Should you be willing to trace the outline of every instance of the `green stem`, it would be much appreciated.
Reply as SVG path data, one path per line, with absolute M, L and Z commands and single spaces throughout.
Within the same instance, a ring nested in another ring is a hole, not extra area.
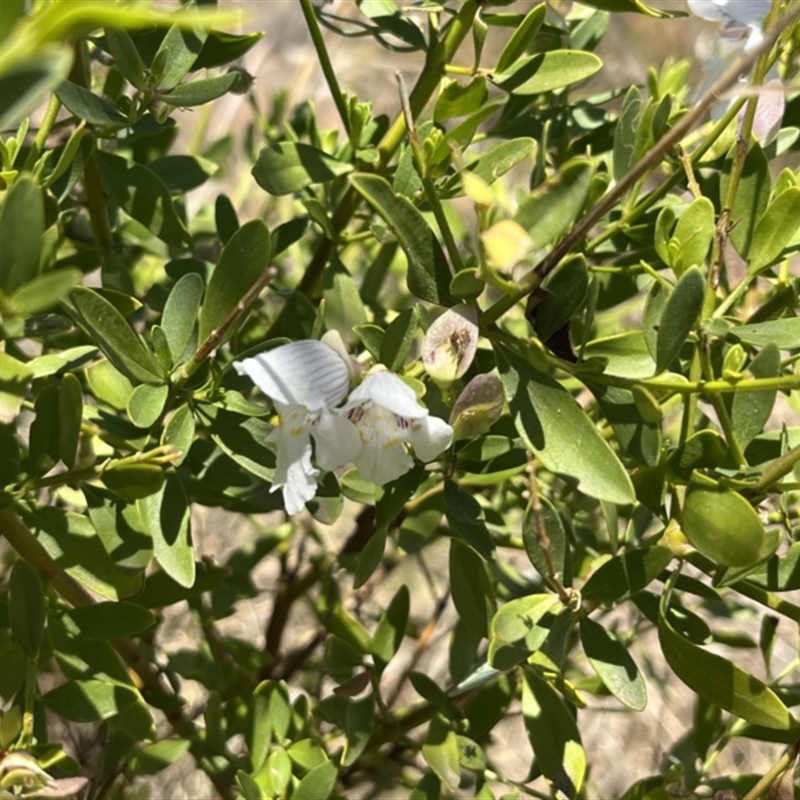
M 747 467 L 747 461 L 736 436 L 731 418 L 724 400 L 720 394 L 711 394 L 710 399 L 717 414 L 719 422 L 734 460 L 738 467 L 743 468 Z M 704 377 L 708 380 L 713 380 L 714 376 L 711 362 L 707 337 L 703 335 L 699 345 L 700 359 Z
M 320 65 L 347 135 L 350 139 L 351 133 L 347 104 L 339 84 L 329 56 L 328 51 L 311 0 L 300 0 L 301 9 Z M 350 141 L 354 151 L 359 147 L 359 143 Z
M 23 169 L 28 170 L 32 169 L 45 147 L 46 141 L 52 129 L 61 106 L 61 102 L 54 93 L 50 98 L 44 117 L 34 139 L 31 149 L 27 155 Z

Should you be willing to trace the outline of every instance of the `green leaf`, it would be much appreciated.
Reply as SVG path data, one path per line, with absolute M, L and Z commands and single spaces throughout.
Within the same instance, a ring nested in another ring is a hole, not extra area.
M 152 541 L 134 504 L 125 502 L 109 492 L 105 492 L 98 487 L 83 485 L 82 488 L 88 505 L 87 513 L 105 550 L 113 559 L 119 569 L 132 576 L 139 576 L 152 560 Z
M 630 478 L 618 458 L 571 395 L 553 379 L 535 368 L 515 353 L 498 343 L 495 347 L 500 374 L 515 426 L 529 448 L 539 457 L 546 468 L 558 474 L 588 496 L 622 505 L 634 502 L 635 494 Z
M 602 66 L 602 61 L 595 54 L 583 51 L 569 50 L 554 50 L 544 53 L 539 53 L 520 60 L 504 73 L 496 74 L 492 77 L 493 82 L 502 90 L 514 95 L 527 96 L 556 90 L 585 79 L 597 72 Z
M 525 550 L 531 562 L 543 578 L 549 583 L 550 563 L 558 581 L 565 582 L 566 566 L 569 548 L 565 532 L 558 512 L 546 498 L 540 498 L 541 505 L 540 514 L 541 522 L 549 544 L 549 553 L 546 557 L 539 540 L 537 515 L 530 509 L 524 516 L 522 530 L 522 537 Z
M 792 317 L 742 325 L 736 325 L 729 330 L 726 337 L 734 340 L 739 341 L 759 347 L 764 347 L 774 343 L 781 350 L 790 350 L 800 347 L 800 317 Z
M 138 699 L 138 691 L 127 686 L 106 681 L 94 680 L 77 680 L 62 685 L 42 696 L 42 700 L 49 709 L 65 719 L 81 722 L 94 722 L 113 717 L 131 707 Z
M 530 156 L 536 147 L 536 143 L 534 139 L 526 137 L 520 137 L 500 143 L 481 154 L 477 161 L 469 165 L 468 169 L 475 175 L 490 184 L 506 173 L 517 164 Z
M 513 599 L 503 605 L 491 621 L 491 632 L 492 638 L 500 642 L 508 644 L 523 642 L 533 650 L 540 646 L 541 640 L 534 645 L 529 639 L 532 632 L 535 637 L 540 638 L 538 634 L 534 632 L 538 622 L 542 620 L 544 616 L 554 611 L 560 604 L 557 594 L 532 594 L 522 597 Z
M 114 126 L 121 127 L 128 125 L 128 121 L 112 104 L 85 88 L 67 80 L 62 83 L 56 91 L 57 97 L 68 110 L 77 117 L 93 125 L 104 127 Z
M 222 75 L 211 78 L 196 80 L 178 85 L 168 92 L 158 95 L 159 99 L 163 102 L 176 107 L 189 107 L 202 105 L 218 98 L 229 92 L 240 77 L 239 73 L 232 71 Z
M 636 134 L 642 103 L 641 89 L 632 84 L 625 96 L 614 131 L 613 154 L 613 176 L 619 182 L 630 170 L 636 161 Z
M 195 563 L 191 540 L 190 519 L 190 508 L 181 482 L 173 470 L 167 470 L 165 483 L 160 490 L 136 501 L 136 505 L 153 540 L 154 556 L 166 573 L 183 587 L 191 588 L 195 579 Z
M 0 249 L 0 290 L 6 294 L 11 294 L 19 287 L 35 278 L 38 272 L 42 236 L 45 230 L 45 215 L 43 194 L 41 189 L 31 176 L 24 174 L 19 177 L 6 195 L 0 211 L 0 240 L 4 244 Z
M 660 373 L 669 366 L 676 357 L 696 323 L 703 305 L 706 283 L 701 271 L 693 266 L 685 272 L 668 298 L 661 316 L 657 335 L 656 358 L 656 372 Z
M 368 742 L 372 731 L 374 716 L 374 709 L 375 699 L 371 691 L 361 700 L 350 699 L 347 704 L 344 729 L 346 742 L 340 761 L 341 765 L 346 767 L 352 765 L 362 753 Z
M 323 151 L 306 144 L 291 142 L 280 142 L 266 147 L 262 149 L 252 170 L 256 182 L 268 193 L 279 196 L 298 192 L 313 184 L 324 183 L 349 172 L 353 169 L 352 165 L 337 160 Z
M 559 238 L 576 220 L 586 204 L 595 168 L 591 160 L 584 158 L 575 158 L 564 164 L 559 172 L 534 190 L 520 205 L 514 219 L 528 231 L 536 247 L 541 249 Z
M 66 296 L 73 286 L 81 280 L 81 271 L 72 267 L 54 270 L 27 282 L 10 295 L 6 303 L 10 314 L 24 316 L 41 313 L 53 307 Z
M 164 470 L 160 466 L 153 464 L 145 464 L 129 463 L 118 466 L 114 465 L 104 470 L 101 476 L 101 480 L 106 487 L 128 501 L 132 501 L 150 496 L 160 491 L 163 487 L 165 480 Z
M 545 18 L 546 12 L 546 3 L 541 3 L 532 9 L 518 26 L 504 47 L 497 61 L 495 72 L 502 73 L 509 69 L 526 51 L 537 35 Z
M 135 752 L 128 763 L 128 767 L 133 775 L 142 776 L 156 774 L 176 762 L 186 754 L 192 743 L 186 739 L 164 739 L 145 746 Z
M 148 384 L 141 384 L 133 390 L 128 400 L 127 409 L 128 414 L 133 424 L 140 428 L 148 429 L 158 420 L 162 413 L 169 394 L 169 387 L 165 384 L 156 385 Z
M 800 226 L 800 187 L 793 186 L 778 194 L 774 201 L 770 203 L 756 224 L 749 255 L 749 272 L 755 273 L 772 264 L 779 256 L 792 239 Z
M 580 617 L 580 635 L 584 651 L 592 667 L 608 689 L 623 705 L 636 711 L 642 711 L 646 707 L 647 699 L 646 687 L 643 678 L 627 649 L 608 629 L 587 617 Z
M 200 314 L 198 340 L 203 343 L 213 331 L 223 324 L 244 296 L 263 275 L 269 265 L 271 256 L 271 239 L 269 229 L 262 220 L 257 219 L 249 222 L 238 229 L 225 246 L 211 276 L 205 295 L 205 300 Z M 228 335 L 234 332 L 230 329 Z
M 380 343 L 379 360 L 388 367 L 390 371 L 400 372 L 403 368 L 412 343 L 419 328 L 419 316 L 414 308 L 402 311 L 388 326 L 382 336 Z
M 74 374 L 68 373 L 63 376 L 59 392 L 58 446 L 60 458 L 67 467 L 71 469 L 74 465 L 77 452 L 83 417 L 83 396 L 80 382 Z
M 677 677 L 702 698 L 751 723 L 773 729 L 787 730 L 797 726 L 788 709 L 775 693 L 754 676 L 731 662 L 688 641 L 675 630 L 666 617 L 668 601 L 666 595 L 661 598 L 658 621 L 659 640 L 665 659 Z
M 482 636 L 488 636 L 490 621 L 495 612 L 494 591 L 483 559 L 470 547 L 458 539 L 452 537 L 450 542 L 449 563 L 450 589 L 454 605 L 462 621 L 471 629 Z
M 595 385 L 587 379 L 586 384 L 594 396 L 603 415 L 612 427 L 622 450 L 629 456 L 641 463 L 650 466 L 657 464 L 660 456 L 662 440 L 660 423 L 654 419 L 648 420 L 643 418 L 634 391 L 619 387 Z
M 70 312 L 77 324 L 86 331 L 94 343 L 102 350 L 109 360 L 120 372 L 137 381 L 146 382 L 161 382 L 162 378 L 158 365 L 124 318 L 111 303 L 94 290 L 79 286 L 73 289 L 69 298 L 72 305 Z
M 36 571 L 25 559 L 19 559 L 12 566 L 8 587 L 9 613 L 11 631 L 16 642 L 31 660 L 38 657 L 42 642 L 47 614 L 42 584 Z
M 154 172 L 143 165 L 104 151 L 96 150 L 94 156 L 102 175 L 104 187 L 111 196 L 129 215 L 147 228 L 150 232 L 170 246 L 181 248 L 188 244 L 192 245 L 192 238 L 176 211 L 168 188 Z
M 741 495 L 696 472 L 690 481 L 681 514 L 681 529 L 693 546 L 706 556 L 721 564 L 731 567 L 747 566 L 758 561 L 765 542 L 765 531 L 757 512 Z
M 381 562 L 384 555 L 387 536 L 387 529 L 384 528 L 375 532 L 369 539 L 360 553 L 354 574 L 353 583 L 354 589 L 361 588 L 375 571 Z
M 0 424 L 4 425 L 12 423 L 19 413 L 24 397 L 27 383 L 33 375 L 33 371 L 27 365 L 4 352 L 0 351 Z
M 106 359 L 92 365 L 85 370 L 86 378 L 92 393 L 97 399 L 121 411 L 126 410 L 128 398 L 133 390 L 133 386 L 128 378 L 120 372 Z
M 202 278 L 196 273 L 190 272 L 182 276 L 172 288 L 165 304 L 161 321 L 161 325 L 166 336 L 172 358 L 174 364 L 179 364 L 190 343 L 197 320 L 197 316 L 204 288 Z
M 192 66 L 192 71 L 222 66 L 238 60 L 243 56 L 264 36 L 264 32 L 256 32 L 245 34 L 233 34 L 215 30 L 210 30 L 199 55 Z
M 147 167 L 156 174 L 173 194 L 184 194 L 202 185 L 220 169 L 217 164 L 200 156 L 180 155 L 168 155 L 152 160 Z
M 128 33 L 124 30 L 108 26 L 104 32 L 106 43 L 114 59 L 114 63 L 128 82 L 138 89 L 142 90 L 146 88 L 143 63 L 140 54 Z
M 154 614 L 139 604 L 120 601 L 95 603 L 87 606 L 68 609 L 65 613 L 78 629 L 80 636 L 90 639 L 109 640 L 134 636 L 152 627 L 157 621 Z
M 736 439 L 743 450 L 764 428 L 771 415 L 778 391 L 736 391 L 731 402 L 731 419 Z M 750 363 L 747 371 L 755 378 L 777 378 L 781 371 L 781 361 L 780 350 L 776 344 L 770 343 L 761 350 Z
M 566 259 L 548 278 L 543 287 L 547 293 L 540 303 L 535 307 L 533 325 L 540 340 L 545 343 L 561 328 L 572 319 L 573 315 L 583 306 L 587 295 L 589 279 L 588 266 L 584 255 L 578 254 Z
M 327 800 L 333 791 L 337 776 L 337 768 L 332 762 L 327 761 L 310 770 L 301 780 L 290 796 L 292 800 Z
M 686 207 L 679 218 L 673 234 L 675 239 L 680 244 L 681 264 L 671 264 L 681 274 L 687 267 L 703 265 L 715 233 L 714 207 L 711 201 L 705 197 L 698 197 Z
M 457 736 L 452 727 L 452 723 L 440 713 L 431 720 L 425 742 L 422 746 L 422 754 L 424 759 L 441 781 L 449 792 L 455 792 L 459 785 L 461 773 L 460 768 L 460 753 Z
M 352 345 L 356 339 L 353 329 L 355 325 L 362 324 L 367 321 L 367 314 L 360 296 L 358 286 L 351 275 L 337 258 L 325 271 L 323 277 L 323 297 L 325 301 L 325 311 L 324 318 L 326 330 L 337 330 L 346 344 Z
M 770 193 L 770 178 L 768 161 L 758 142 L 752 141 L 748 150 L 737 187 L 730 218 L 733 225 L 730 234 L 731 241 L 742 258 L 748 259 L 751 243 L 757 223 L 767 209 Z M 729 154 L 720 178 L 720 197 L 725 198 L 729 183 L 732 164 L 732 154 Z M 736 149 L 735 144 L 732 153 Z
M 464 116 L 473 112 L 482 106 L 485 102 L 487 97 L 486 78 L 481 75 L 474 78 L 465 86 L 454 80 L 447 80 L 441 90 L 434 106 L 433 116 L 434 122 L 441 122 L 454 117 Z
M 72 48 L 66 45 L 49 44 L 39 48 L 35 54 L 26 58 L 21 58 L 0 74 L 0 130 L 5 131 L 15 128 L 20 121 L 38 107 L 51 91 L 55 89 L 67 75 L 72 63 Z
M 587 343 L 583 351 L 584 358 L 599 358 L 605 361 L 603 372 L 609 375 L 635 379 L 651 377 L 655 372 L 655 361 L 651 355 L 646 335 L 648 331 L 633 330 L 596 339 Z M 587 380 L 590 380 L 590 373 L 587 373 Z M 659 327 L 656 323 L 655 330 Z
M 686 16 L 686 12 L 679 10 L 660 10 L 647 5 L 639 0 L 581 0 L 582 4 L 594 7 L 604 11 L 617 12 L 634 12 L 657 18 L 670 18 Z
M 636 594 L 644 589 L 666 568 L 674 556 L 667 547 L 655 546 L 648 548 L 634 550 L 613 557 L 604 563 L 589 576 L 581 591 L 582 597 L 590 601 L 607 602 L 615 602 Z
M 762 565 L 758 567 L 747 575 L 747 580 L 771 591 L 792 591 L 800 588 L 800 542 L 793 542 L 784 556 L 774 555 Z
M 672 452 L 667 461 L 667 465 L 670 471 L 679 481 L 687 482 L 691 479 L 693 470 L 698 469 L 715 469 L 722 461 L 729 450 L 718 433 L 711 429 L 704 429 L 693 434 L 681 445 Z
M 410 596 L 408 586 L 403 583 L 396 593 L 379 621 L 372 639 L 371 650 L 379 676 L 397 652 L 403 639 L 408 621 L 410 604 Z
M 203 30 L 191 30 L 183 29 L 176 24 L 172 26 L 164 37 L 154 57 L 151 69 L 157 78 L 156 88 L 163 89 L 170 89 L 178 84 L 190 70 L 200 54 L 202 50 L 208 34 Z
M 215 224 L 219 238 L 224 246 L 239 227 L 240 223 L 236 211 L 230 199 L 224 194 L 218 194 L 215 203 Z M 285 249 L 279 239 L 282 228 L 290 222 L 278 227 L 273 234 L 273 257 Z M 306 222 L 303 220 L 292 220 L 292 222 Z
M 487 560 L 491 560 L 494 553 L 494 545 L 490 534 L 483 519 L 483 512 L 478 502 L 465 490 L 452 480 L 447 480 L 444 486 L 444 501 L 445 511 L 449 525 L 453 532 Z
M 586 775 L 586 758 L 576 722 L 564 701 L 552 686 L 531 669 L 525 669 L 522 687 L 522 709 L 525 725 L 539 768 L 558 795 L 572 799 L 579 795 Z
M 449 287 L 452 276 L 449 266 L 435 235 L 420 212 L 404 197 L 395 194 L 390 184 L 380 176 L 360 173 L 350 176 L 351 184 L 384 220 L 396 237 L 408 259 L 407 284 L 412 294 L 423 300 L 444 305 L 452 305 L 455 301 L 450 297 Z
M 175 467 L 179 466 L 185 459 L 193 442 L 196 428 L 192 408 L 188 405 L 181 405 L 166 423 L 160 443 L 171 447 L 178 456 L 172 463 Z

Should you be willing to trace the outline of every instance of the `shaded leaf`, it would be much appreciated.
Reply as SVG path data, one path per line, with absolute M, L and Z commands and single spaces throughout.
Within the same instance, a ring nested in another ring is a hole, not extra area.
M 625 646 L 605 627 L 587 617 L 581 617 L 580 622 L 581 641 L 588 660 L 610 692 L 627 707 L 637 711 L 643 710 L 647 702 L 646 687 L 643 678 Z
M 350 177 L 351 184 L 384 220 L 397 238 L 407 257 L 409 266 L 407 276 L 408 288 L 415 296 L 433 303 L 452 305 L 455 301 L 450 297 L 449 287 L 452 276 L 449 266 L 436 237 L 422 215 L 405 197 L 395 194 L 390 184 L 380 176 L 359 173 Z
M 86 331 L 93 341 L 104 353 L 112 364 L 121 372 L 137 381 L 146 382 L 161 382 L 160 370 L 151 354 L 147 351 L 126 320 L 111 303 L 94 290 L 79 286 L 73 289 L 70 295 L 71 307 L 70 311 L 77 324 Z
M 664 656 L 671 669 L 691 689 L 706 700 L 751 723 L 773 729 L 789 729 L 797 726 L 788 709 L 775 693 L 755 677 L 731 662 L 688 641 L 675 630 L 666 617 L 667 598 L 663 595 L 660 604 L 658 623 L 659 639 Z
M 514 95 L 527 96 L 552 91 L 588 78 L 602 67 L 602 61 L 595 54 L 584 51 L 572 50 L 554 50 L 541 53 L 521 59 L 503 73 L 496 74 L 491 78 L 497 87 Z
M 166 573 L 182 586 L 189 588 L 195 583 L 195 563 L 191 540 L 190 519 L 190 508 L 182 484 L 173 470 L 167 470 L 165 483 L 159 491 L 137 500 L 137 507 L 153 540 L 154 556 Z
M 706 285 L 705 279 L 699 269 L 692 267 L 685 272 L 668 298 L 659 322 L 656 350 L 656 370 L 658 374 L 668 367 L 677 356 L 698 319 L 703 303 Z
M 633 502 L 635 495 L 630 478 L 619 460 L 581 408 L 570 394 L 554 380 L 502 345 L 495 345 L 499 368 L 509 406 L 517 429 L 525 442 L 536 454 L 547 469 L 558 474 L 589 496 L 623 505 Z
M 262 149 L 252 170 L 256 182 L 266 191 L 273 195 L 283 195 L 295 193 L 313 184 L 324 183 L 349 172 L 353 169 L 352 165 L 337 160 L 323 151 L 306 144 L 293 142 L 278 142 Z
M 211 276 L 205 295 L 205 299 L 200 314 L 198 340 L 203 343 L 216 328 L 218 328 L 234 310 L 241 299 L 262 276 L 269 265 L 271 256 L 271 239 L 269 229 L 262 220 L 256 219 L 245 224 L 236 231 L 225 246 Z M 232 334 L 234 330 L 229 330 L 228 335 Z

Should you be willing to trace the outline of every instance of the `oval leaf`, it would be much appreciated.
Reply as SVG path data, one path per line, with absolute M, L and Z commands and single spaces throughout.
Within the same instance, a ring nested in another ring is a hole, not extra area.
M 396 237 L 408 259 L 408 287 L 412 294 L 421 299 L 442 305 L 452 305 L 456 302 L 450 297 L 449 288 L 452 275 L 438 240 L 423 216 L 406 198 L 396 194 L 385 179 L 377 175 L 357 174 L 350 177 L 351 184 L 384 220 Z
M 199 328 L 199 341 L 204 342 L 213 331 L 225 322 L 227 318 L 236 308 L 238 303 L 261 277 L 269 265 L 271 256 L 270 231 L 262 220 L 252 220 L 241 227 L 234 233 L 224 248 L 211 276 L 200 315 Z
M 37 572 L 27 561 L 20 559 L 14 563 L 9 581 L 9 616 L 12 633 L 16 642 L 30 659 L 37 659 L 43 638 L 46 617 L 46 609 L 42 584 Z
M 558 474 L 587 495 L 616 504 L 624 505 L 634 502 L 635 496 L 631 480 L 620 461 L 583 410 L 569 393 L 552 378 L 536 369 L 521 357 L 502 345 L 495 345 L 499 368 L 509 406 L 517 429 L 528 446 L 539 457 L 546 468 Z
M 190 517 L 190 508 L 182 485 L 175 472 L 170 470 L 166 474 L 165 482 L 159 491 L 137 500 L 136 505 L 153 540 L 153 551 L 156 559 L 167 574 L 183 587 L 191 589 L 195 579 L 195 563 L 191 540 Z
M 764 527 L 755 509 L 739 494 L 695 473 L 690 482 L 681 514 L 681 528 L 693 546 L 702 553 L 720 564 L 731 567 L 749 566 L 759 560 L 765 538 Z
M 586 775 L 586 757 L 576 722 L 561 696 L 552 685 L 528 668 L 524 673 L 522 692 L 522 708 L 525 725 L 539 767 L 558 795 L 576 799 L 581 789 Z
M 505 72 L 494 76 L 493 81 L 499 88 L 511 94 L 526 96 L 555 90 L 590 77 L 602 67 L 602 60 L 593 53 L 575 50 L 554 50 L 545 53 L 541 53 L 522 59 Z
M 755 677 L 729 661 L 690 642 L 678 633 L 666 618 L 667 599 L 662 595 L 659 611 L 658 628 L 661 648 L 667 662 L 676 675 L 691 689 L 704 699 L 751 723 L 773 729 L 791 729 L 797 724 L 784 704 L 774 692 Z
M 657 334 L 656 355 L 656 372 L 661 373 L 675 359 L 695 324 L 702 308 L 705 292 L 705 280 L 699 269 L 692 267 L 685 272 L 668 298 L 661 316 Z
M 103 602 L 67 610 L 66 614 L 77 627 L 81 636 L 89 639 L 108 640 L 133 636 L 146 630 L 155 624 L 156 618 L 154 614 L 139 604 L 122 601 L 118 602 Z
M 69 720 L 83 722 L 92 722 L 116 716 L 134 705 L 138 697 L 138 692 L 130 687 L 101 680 L 77 680 L 62 685 L 45 694 L 42 699 L 46 706 L 60 716 Z
M 252 173 L 257 183 L 270 194 L 275 195 L 293 194 L 311 185 L 330 181 L 353 170 L 352 165 L 337 160 L 323 151 L 306 144 L 291 142 L 280 142 L 264 148 L 260 152 Z
M 642 676 L 628 651 L 607 628 L 586 617 L 580 619 L 580 629 L 581 641 L 588 660 L 609 691 L 627 707 L 640 712 L 646 707 L 647 699 L 646 687 Z

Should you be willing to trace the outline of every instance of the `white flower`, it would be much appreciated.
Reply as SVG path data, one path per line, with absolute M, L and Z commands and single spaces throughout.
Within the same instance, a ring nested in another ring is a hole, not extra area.
M 704 19 L 723 23 L 722 37 L 732 42 L 745 40 L 744 49 L 746 53 L 758 46 L 763 39 L 762 24 L 771 7 L 771 0 L 688 0 L 689 9 L 694 14 Z
M 350 374 L 349 365 L 337 351 L 322 341 L 299 340 L 232 364 L 238 373 L 248 375 L 264 394 L 271 398 L 279 417 L 279 425 L 274 428 L 268 439 L 276 443 L 277 455 L 272 492 L 282 488 L 286 511 L 291 515 L 299 512 L 316 493 L 318 471 L 311 464 L 312 450 L 310 436 L 314 436 L 316 461 L 323 469 L 331 470 L 354 460 L 361 448 L 361 441 L 355 426 L 345 417 L 335 414 L 332 410 L 344 397 L 349 387 Z
M 350 395 L 342 411 L 357 427 L 363 446 L 354 463 L 365 478 L 379 485 L 385 484 L 401 476 L 411 468 L 414 462 L 404 445 L 409 444 L 419 459 L 425 462 L 432 460 L 451 444 L 453 435 L 452 427 L 441 419 L 430 416 L 428 410 L 417 401 L 414 391 L 398 376 L 387 371 L 380 371 L 369 375 Z

